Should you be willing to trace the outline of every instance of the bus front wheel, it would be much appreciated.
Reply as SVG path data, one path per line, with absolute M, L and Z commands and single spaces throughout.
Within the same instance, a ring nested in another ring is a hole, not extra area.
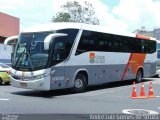
M 72 88 L 72 91 L 77 93 L 82 92 L 84 92 L 87 86 L 87 80 L 86 76 L 80 73 L 78 73 L 75 78 L 73 90 Z
M 142 82 L 143 74 L 141 69 L 140 68 L 137 72 L 136 77 L 136 82 L 138 83 Z

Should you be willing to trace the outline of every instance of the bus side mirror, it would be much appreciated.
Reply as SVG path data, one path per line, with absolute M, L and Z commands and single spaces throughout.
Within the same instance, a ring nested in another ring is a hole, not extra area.
M 6 46 L 9 45 L 13 45 L 11 46 L 15 45 L 16 41 L 17 41 L 19 36 L 18 35 L 16 36 L 12 36 L 5 39 L 4 44 L 4 50 L 6 50 Z
M 49 48 L 49 46 L 51 42 L 53 39 L 53 38 L 58 37 L 67 36 L 69 34 L 59 33 L 53 33 L 55 34 L 50 34 L 45 38 L 44 43 L 44 50 L 48 50 Z

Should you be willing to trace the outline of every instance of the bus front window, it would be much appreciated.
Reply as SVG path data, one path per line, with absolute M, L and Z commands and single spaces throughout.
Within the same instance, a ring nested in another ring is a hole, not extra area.
M 15 48 L 14 53 L 12 56 L 12 67 L 17 70 L 32 71 L 49 68 L 54 65 L 58 64 L 60 62 L 64 61 L 68 57 L 75 39 L 78 33 L 78 29 L 64 29 L 60 30 L 57 30 L 45 32 L 27 33 L 21 33 Z M 49 43 L 46 50 L 45 46 L 45 40 L 49 35 L 53 35 L 53 37 L 51 37 L 51 41 Z M 56 37 L 55 34 L 57 35 L 61 34 L 60 36 Z
M 41 68 L 42 69 L 46 67 L 48 61 L 48 57 L 49 55 L 48 50 L 44 50 L 44 42 L 43 42 L 46 36 L 50 34 L 49 32 L 45 32 L 41 33 L 22 33 L 20 36 L 19 40 L 15 49 L 15 51 L 12 60 L 12 64 L 15 69 L 24 70 L 36 70 Z

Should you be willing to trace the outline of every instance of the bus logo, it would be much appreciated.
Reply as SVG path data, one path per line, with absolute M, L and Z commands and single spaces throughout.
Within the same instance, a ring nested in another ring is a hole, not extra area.
M 95 59 L 95 53 L 90 53 L 90 63 L 94 63 Z
M 95 53 L 90 53 L 90 63 L 105 63 L 105 56 L 96 55 Z

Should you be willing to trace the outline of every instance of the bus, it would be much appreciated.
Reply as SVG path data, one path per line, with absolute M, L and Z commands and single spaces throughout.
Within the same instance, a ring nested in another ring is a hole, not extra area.
M 39 90 L 52 90 L 70 88 L 76 92 L 81 92 L 85 91 L 86 87 L 92 85 L 98 85 L 110 82 L 119 81 L 123 81 L 127 80 L 136 79 L 137 82 L 141 82 L 143 77 L 149 77 L 156 74 L 156 61 L 157 57 L 156 48 L 156 41 L 149 37 L 143 36 L 138 34 L 134 34 L 125 32 L 117 32 L 113 30 L 112 31 L 107 28 L 102 27 L 94 25 L 90 25 L 78 23 L 52 23 L 48 24 L 45 24 L 32 27 L 25 30 L 19 34 L 16 41 L 11 43 L 15 43 L 15 47 L 13 52 L 11 56 L 12 60 L 11 81 L 12 86 L 16 87 L 32 89 Z M 7 38 L 5 44 L 12 41 L 14 39 Z
M 157 41 L 157 74 L 159 78 L 160 76 L 160 41 L 158 39 Z

